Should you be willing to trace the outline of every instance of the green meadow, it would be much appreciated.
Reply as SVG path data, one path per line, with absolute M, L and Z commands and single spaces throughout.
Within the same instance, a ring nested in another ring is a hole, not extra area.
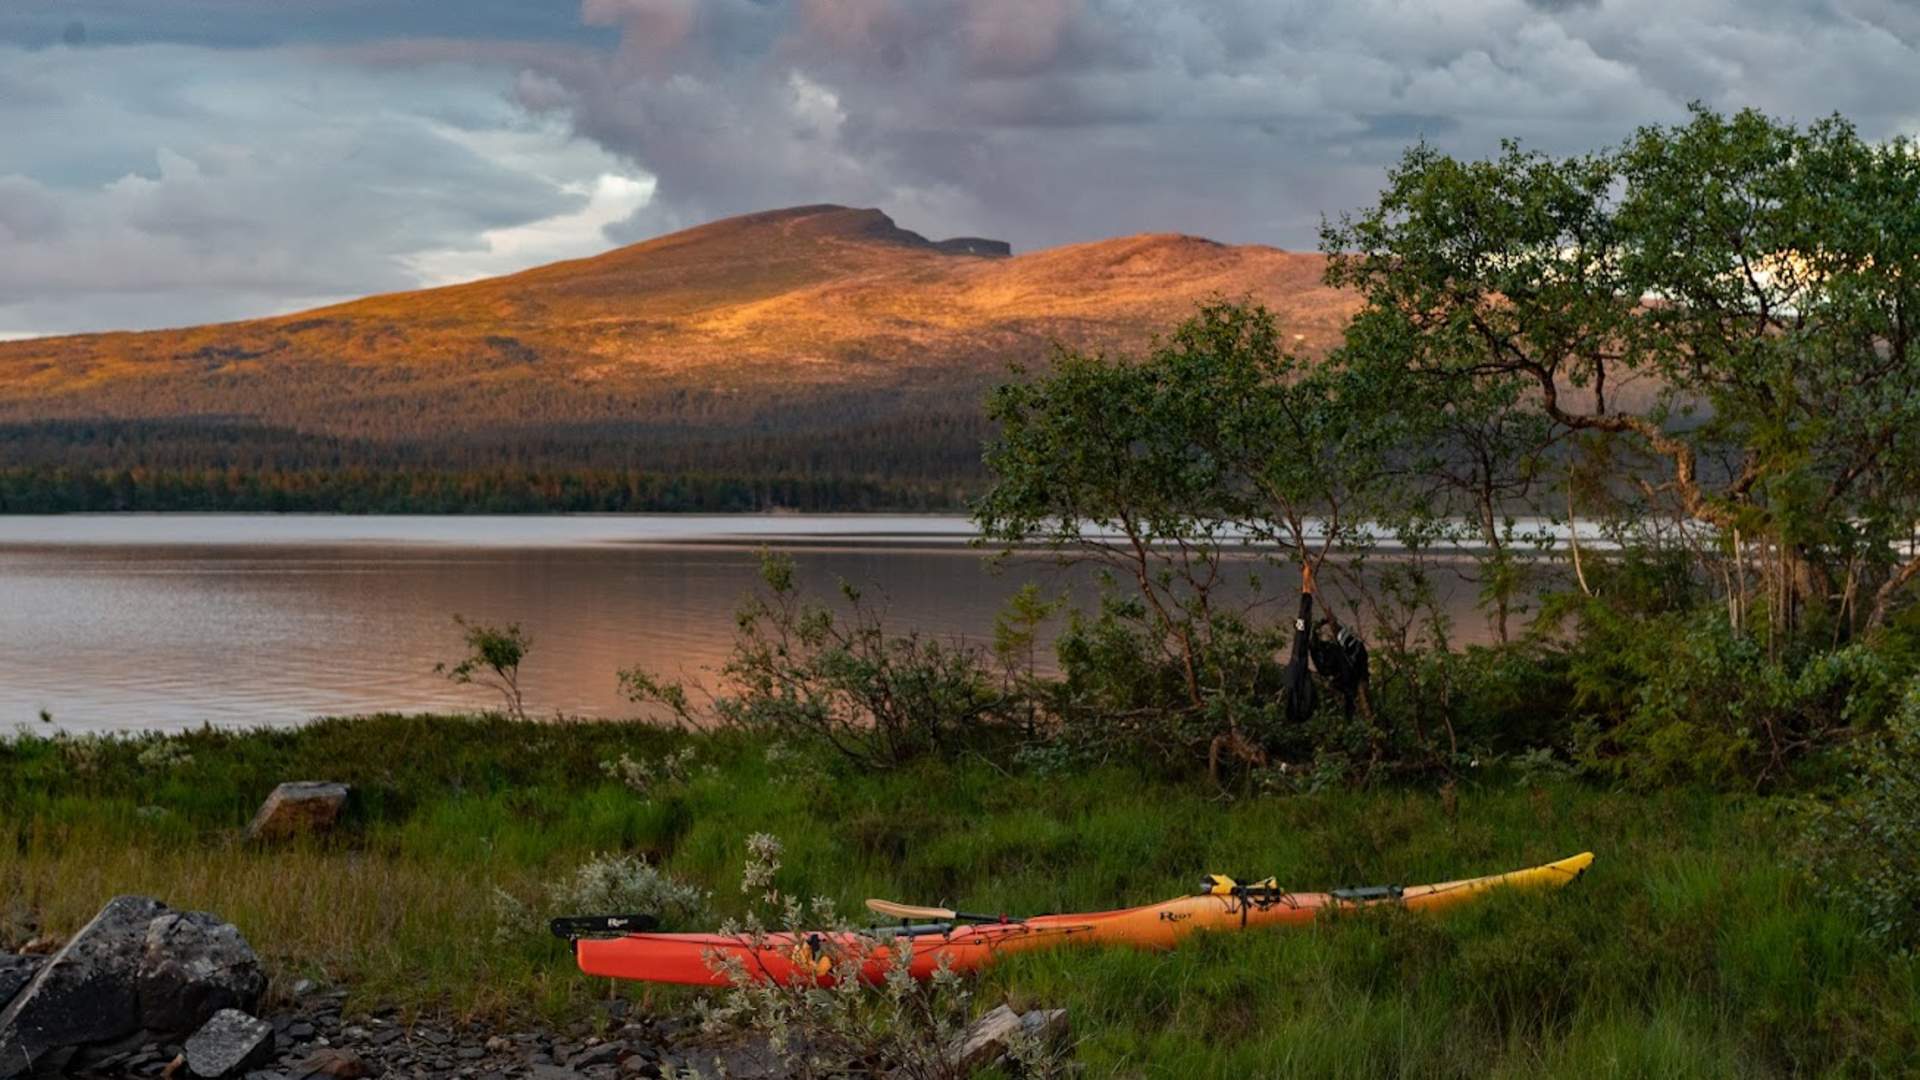
M 350 989 L 352 1008 L 394 1007 L 495 1021 L 591 1019 L 609 994 L 654 1011 L 689 1011 L 694 992 L 618 984 L 579 975 L 561 943 L 531 932 L 500 932 L 496 889 L 539 909 L 549 886 L 600 853 L 634 853 L 711 892 L 715 919 L 747 910 L 739 879 L 748 834 L 771 832 L 785 845 L 777 885 L 790 895 L 830 897 L 851 914 L 868 895 L 1013 913 L 1095 909 L 1156 901 L 1191 890 L 1203 872 L 1267 876 L 1304 889 L 1367 883 L 1415 883 L 1511 869 L 1590 849 L 1598 859 L 1587 876 L 1558 893 L 1506 895 L 1443 917 L 1389 911 L 1288 931 L 1203 937 L 1170 953 L 1083 949 L 1014 959 L 980 981 L 974 1005 L 1069 1008 L 1077 1057 L 1094 1076 L 1752 1076 L 1909 1074 L 1920 1051 L 1920 967 L 1876 944 L 1848 914 L 1820 901 L 1787 856 L 1799 836 L 1787 801 L 1678 790 L 1639 794 L 1494 770 L 1443 789 L 1228 795 L 1201 780 L 1168 781 L 1127 765 L 1053 773 L 970 758 L 871 772 L 738 733 L 689 734 L 636 723 L 528 723 L 493 717 L 381 717 L 323 721 L 301 729 L 104 740 L 19 736 L 0 744 L 0 891 L 9 897 L 0 949 L 37 932 L 72 933 L 112 894 L 139 892 L 234 920 L 267 961 L 279 988 L 305 977 Z M 314 777 L 347 781 L 356 789 L 346 821 L 328 837 L 270 849 L 243 841 L 244 825 L 274 783 Z M 692 747 L 686 775 L 640 795 L 608 776 L 603 761 L 657 758 Z

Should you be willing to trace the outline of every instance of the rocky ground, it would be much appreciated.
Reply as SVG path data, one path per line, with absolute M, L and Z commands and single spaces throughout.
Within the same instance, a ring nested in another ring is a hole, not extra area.
M 613 1080 L 618 1077 L 658 1077 L 665 1063 L 687 1064 L 687 1056 L 668 1051 L 673 1026 L 648 1017 L 627 1017 L 622 1002 L 608 1002 L 605 1036 L 592 1033 L 598 1025 L 582 1022 L 564 1030 L 506 1029 L 426 1018 L 409 1022 L 390 1013 L 348 1017 L 340 1008 L 345 992 L 312 992 L 287 1007 L 261 1017 L 272 1029 L 271 1050 L 241 1076 L 248 1080 L 349 1080 L 362 1077 L 443 1077 L 452 1080 L 500 1080 L 523 1077 L 538 1080 Z M 185 1056 L 185 1043 L 142 1038 L 64 1065 L 69 1075 L 149 1078 L 167 1076 L 187 1080 L 193 1075 L 183 1066 L 168 1067 Z

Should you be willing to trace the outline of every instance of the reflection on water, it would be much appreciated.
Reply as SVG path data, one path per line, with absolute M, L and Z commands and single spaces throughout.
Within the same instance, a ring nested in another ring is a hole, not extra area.
M 224 516 L 141 518 L 0 518 L 0 730 L 32 725 L 43 708 L 60 728 L 88 730 L 289 724 L 322 714 L 489 705 L 483 690 L 451 686 L 431 672 L 435 662 L 455 659 L 461 648 L 454 613 L 484 622 L 519 621 L 534 640 L 523 676 L 530 708 L 574 714 L 617 715 L 634 711 L 617 694 L 616 671 L 635 664 L 665 675 L 711 679 L 732 637 L 734 609 L 756 583 L 757 543 L 792 546 L 803 584 L 823 592 L 843 577 L 884 602 L 892 625 L 984 640 L 1004 599 L 1028 580 L 1060 585 L 1063 579 L 1039 557 L 1017 559 L 997 574 L 961 543 L 964 522 L 937 518 L 636 518 L 380 519 Z M 860 534 L 893 537 L 889 542 L 855 544 Z

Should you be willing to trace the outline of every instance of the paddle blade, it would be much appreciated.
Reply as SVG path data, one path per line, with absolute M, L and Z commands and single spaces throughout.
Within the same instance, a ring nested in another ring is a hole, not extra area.
M 951 920 L 956 918 L 956 912 L 948 908 L 906 905 L 880 899 L 870 899 L 866 901 L 867 908 L 876 914 L 892 918 L 911 920 Z

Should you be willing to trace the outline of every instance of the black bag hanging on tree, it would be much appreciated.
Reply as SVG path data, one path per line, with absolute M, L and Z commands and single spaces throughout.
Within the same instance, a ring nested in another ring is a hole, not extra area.
M 1342 697 L 1345 716 L 1351 720 L 1359 690 L 1370 679 L 1370 662 L 1367 646 L 1355 633 L 1341 625 L 1331 637 L 1323 637 L 1316 633 L 1311 641 L 1310 648 L 1314 668 Z M 1331 625 L 1331 620 L 1323 617 L 1319 622 L 1322 627 Z

